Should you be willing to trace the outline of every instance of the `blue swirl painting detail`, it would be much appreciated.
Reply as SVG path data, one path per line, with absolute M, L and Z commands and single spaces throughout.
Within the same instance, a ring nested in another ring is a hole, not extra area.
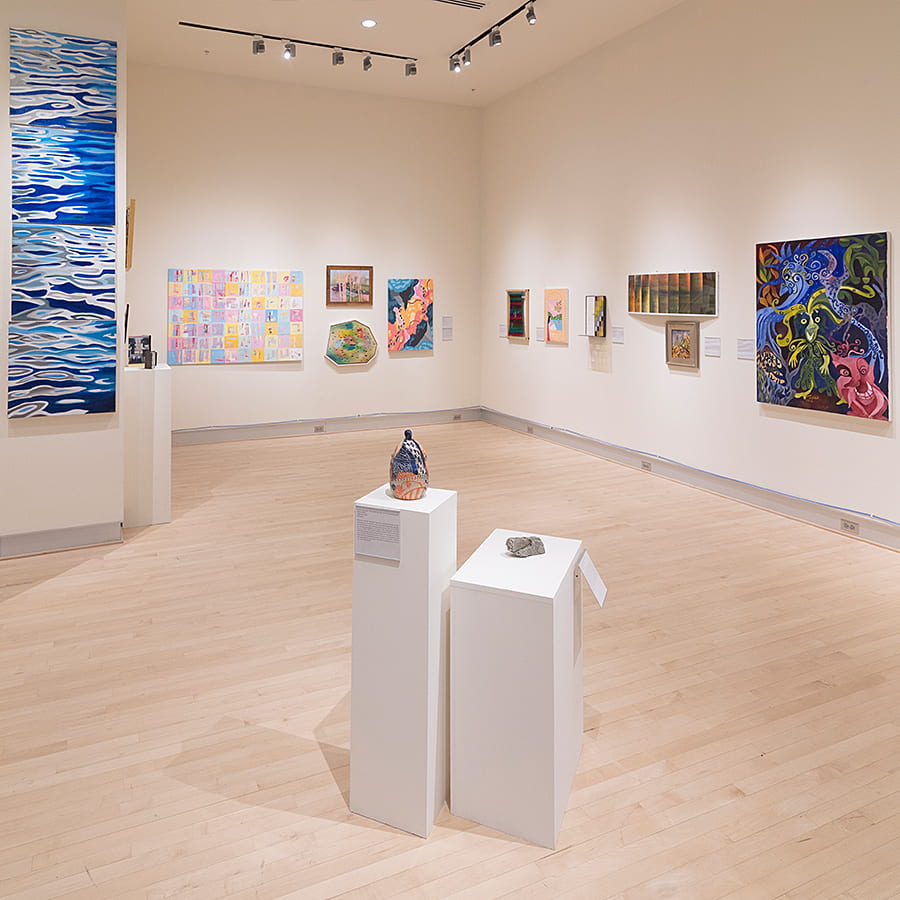
M 12 227 L 12 316 L 17 317 L 38 308 L 49 308 L 110 318 L 115 316 L 116 234 L 112 227 L 20 225 Z
M 70 224 L 115 225 L 115 133 L 79 132 L 56 128 L 36 128 L 14 127 L 12 131 L 12 196 L 13 222 L 54 222 Z
M 54 312 L 53 317 L 37 313 L 11 321 L 9 327 L 9 373 L 8 418 L 17 418 L 48 415 L 115 412 L 116 360 L 116 320 L 83 317 L 59 318 Z
M 116 43 L 112 41 L 26 29 L 10 29 L 10 123 L 16 125 L 49 126 L 111 132 L 116 131 Z

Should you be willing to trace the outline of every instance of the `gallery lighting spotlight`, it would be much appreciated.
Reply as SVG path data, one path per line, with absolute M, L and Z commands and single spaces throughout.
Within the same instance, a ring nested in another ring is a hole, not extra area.
M 417 75 L 417 63 L 413 60 L 409 60 L 405 65 L 405 76 L 409 77 Z
M 260 36 L 258 35 L 253 37 L 252 44 L 252 51 L 253 55 L 257 55 L 264 54 L 266 49 L 265 40 Z
M 533 3 L 530 3 L 526 8 L 526 14 L 525 12 L 526 20 L 529 25 L 534 25 L 537 20 L 535 12 Z
M 296 44 L 292 42 L 288 41 L 284 43 L 283 52 L 283 57 L 286 59 L 294 59 L 296 56 Z
M 449 67 L 452 72 L 459 73 L 461 70 L 461 64 L 460 59 L 458 55 L 453 55 L 450 59 Z
M 367 72 L 372 68 L 373 64 L 372 59 L 370 55 L 366 55 L 363 60 L 363 70 Z
M 332 55 L 332 66 L 340 66 L 345 64 L 345 58 L 343 50 L 339 48 L 334 48 Z
M 502 36 L 499 27 L 494 27 L 490 33 L 488 42 L 490 47 L 498 46 L 502 44 Z
M 462 58 L 462 62 L 463 66 L 467 66 L 471 65 L 471 47 L 466 47 L 463 52 Z

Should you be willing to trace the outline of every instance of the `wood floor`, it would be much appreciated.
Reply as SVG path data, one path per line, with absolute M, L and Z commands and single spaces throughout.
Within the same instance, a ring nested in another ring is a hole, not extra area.
M 496 526 L 583 539 L 609 586 L 607 607 L 585 606 L 585 743 L 557 850 L 550 852 L 450 815 L 446 808 L 427 842 L 354 815 L 348 811 L 352 501 L 384 481 L 397 430 L 175 448 L 173 523 L 129 532 L 123 545 L 0 562 L 0 895 L 4 898 L 235 898 L 623 898 L 864 899 L 900 897 L 900 555 L 484 423 L 416 428 L 429 457 L 433 486 L 459 491 L 459 562 Z

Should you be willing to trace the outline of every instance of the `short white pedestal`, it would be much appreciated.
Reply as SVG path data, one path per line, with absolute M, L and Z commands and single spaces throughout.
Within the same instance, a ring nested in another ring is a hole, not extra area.
M 166 364 L 150 369 L 135 366 L 125 367 L 121 385 L 121 412 L 124 437 L 125 527 L 165 523 L 171 521 L 171 370 Z
M 546 554 L 522 559 L 511 557 L 505 549 L 506 538 L 527 533 L 496 529 L 451 578 L 451 808 L 454 814 L 549 848 L 555 847 L 580 754 L 583 734 L 582 635 L 580 574 L 576 569 L 584 547 L 580 541 L 543 536 Z
M 379 559 L 356 552 L 353 567 L 350 804 L 351 811 L 426 838 L 445 801 L 449 799 L 448 611 L 450 578 L 456 567 L 457 493 L 431 488 L 420 501 L 399 501 L 391 495 L 389 485 L 383 485 L 355 502 L 357 543 L 362 513 L 377 524 L 379 518 L 399 522 L 399 560 Z

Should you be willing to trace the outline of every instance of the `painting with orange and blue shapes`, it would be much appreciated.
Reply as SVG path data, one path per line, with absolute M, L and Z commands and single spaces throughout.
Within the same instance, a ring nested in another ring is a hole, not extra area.
M 879 232 L 843 236 L 757 244 L 757 398 L 759 402 L 822 411 L 847 416 L 885 420 L 889 419 L 887 233 Z
M 433 280 L 428 278 L 394 278 L 388 280 L 388 351 L 433 350 Z

